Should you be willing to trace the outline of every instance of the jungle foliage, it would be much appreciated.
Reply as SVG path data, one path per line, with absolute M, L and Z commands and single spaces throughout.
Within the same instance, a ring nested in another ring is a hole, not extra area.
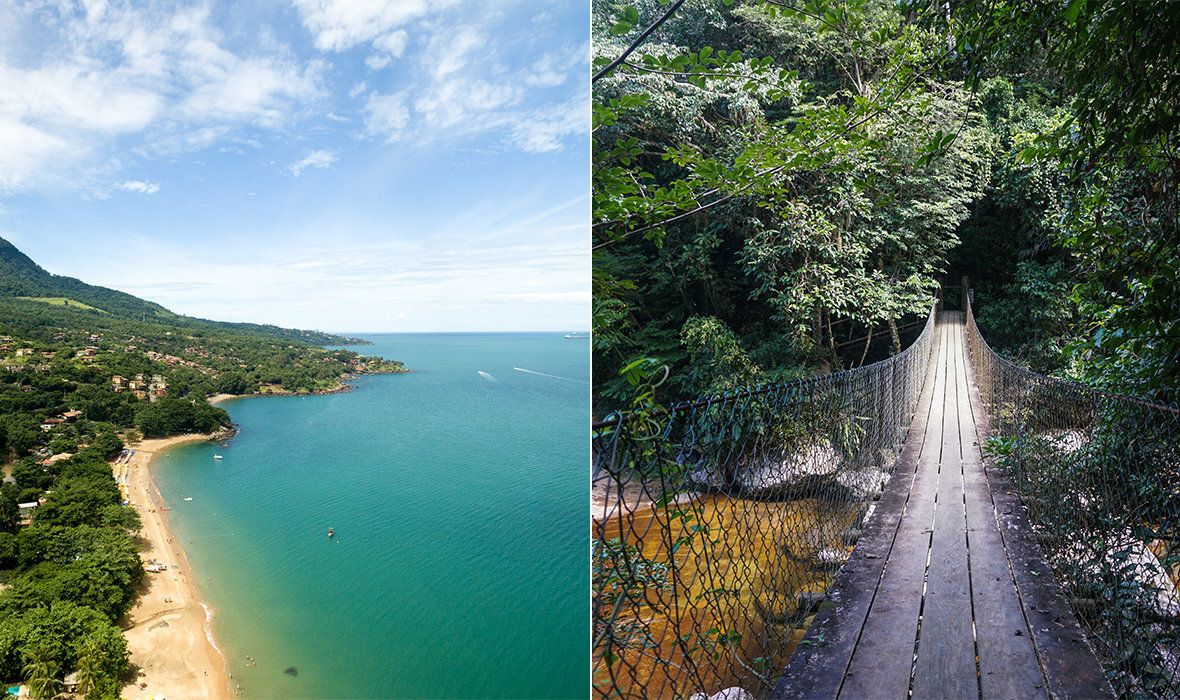
M 144 573 L 134 535 L 141 527 L 137 512 L 119 503 L 120 496 L 107 461 L 122 451 L 122 443 L 109 426 L 93 426 L 97 433 L 84 438 L 85 447 L 72 443 L 72 457 L 51 462 L 29 457 L 18 463 L 0 490 L 0 656 L 0 678 L 26 680 L 36 697 L 51 697 L 60 686 L 61 677 L 75 670 L 86 679 L 90 698 L 118 698 L 119 676 L 127 671 L 128 652 L 117 621 L 131 606 Z M 26 516 L 32 522 L 23 524 L 17 503 L 38 502 L 42 502 Z
M 685 398 L 741 383 L 770 382 L 852 366 L 881 357 L 871 340 L 889 337 L 896 352 L 897 328 L 929 305 L 939 284 L 957 285 L 960 273 L 972 277 L 980 325 L 997 349 L 1030 367 L 1169 402 L 1180 384 L 1180 305 L 1176 227 L 1177 47 L 1180 7 L 1166 2 L 954 3 L 949 12 L 936 2 L 861 0 L 631 2 L 595 0 L 593 19 L 595 61 L 593 219 L 596 414 L 625 405 L 629 389 L 619 370 L 644 357 L 670 368 L 665 399 Z

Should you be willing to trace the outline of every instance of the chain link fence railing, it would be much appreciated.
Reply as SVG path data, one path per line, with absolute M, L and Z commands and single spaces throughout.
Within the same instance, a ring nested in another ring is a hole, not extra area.
M 1180 697 L 1180 595 L 1177 590 L 1180 563 L 1180 409 L 1111 394 L 1026 371 L 994 353 L 983 340 L 968 307 L 968 336 L 972 366 L 992 433 L 985 450 L 1005 468 L 1028 511 L 1033 528 L 1063 592 L 1088 635 L 1114 689 L 1123 697 Z
M 616 698 L 701 698 L 737 686 L 759 697 L 767 695 L 805 631 L 814 607 L 849 554 L 895 463 L 919 400 L 936 337 L 934 308 L 917 340 L 897 356 L 865 367 L 791 383 L 729 393 L 656 411 L 616 415 L 593 426 L 593 681 L 595 696 Z

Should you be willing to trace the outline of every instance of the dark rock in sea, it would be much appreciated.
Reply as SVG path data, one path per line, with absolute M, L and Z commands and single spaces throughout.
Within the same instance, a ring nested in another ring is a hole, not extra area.
M 298 671 L 296 667 L 292 666 L 285 669 L 284 673 L 291 676 L 297 676 Z

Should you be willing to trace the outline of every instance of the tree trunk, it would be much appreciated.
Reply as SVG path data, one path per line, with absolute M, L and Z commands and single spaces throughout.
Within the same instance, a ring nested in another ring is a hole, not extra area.
M 900 339 L 895 320 L 891 318 L 887 320 L 891 335 L 893 354 L 897 356 L 901 351 Z
M 827 324 L 827 331 L 829 347 L 834 359 L 836 356 L 836 346 L 831 320 L 830 311 L 825 311 L 825 313 Z
M 859 362 L 858 366 L 863 367 L 865 359 L 871 343 L 873 335 L 873 327 L 871 324 L 869 327 L 869 332 L 866 338 L 865 347 Z

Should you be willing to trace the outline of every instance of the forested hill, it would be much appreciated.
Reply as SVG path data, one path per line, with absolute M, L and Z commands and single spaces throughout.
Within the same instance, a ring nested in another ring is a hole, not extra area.
M 178 315 L 160 305 L 117 290 L 88 284 L 74 278 L 51 274 L 6 240 L 0 237 L 0 297 L 28 297 L 34 299 L 54 300 L 60 304 L 79 303 L 94 310 L 137 321 L 158 321 L 182 327 L 201 328 L 217 328 L 261 335 L 278 339 L 321 345 L 364 345 L 367 341 L 315 331 L 283 328 L 272 325 L 220 322 Z
M 224 411 L 209 406 L 205 400 L 215 394 L 301 394 L 340 390 L 348 375 L 405 372 L 401 362 L 316 345 L 347 345 L 360 341 L 322 333 L 248 324 L 223 324 L 182 316 L 128 294 L 49 274 L 8 242 L 0 238 L 0 460 L 75 451 L 73 447 L 96 434 L 138 432 L 151 437 L 193 431 L 208 432 L 230 421 Z M 60 426 L 51 421 L 67 414 L 78 418 Z

